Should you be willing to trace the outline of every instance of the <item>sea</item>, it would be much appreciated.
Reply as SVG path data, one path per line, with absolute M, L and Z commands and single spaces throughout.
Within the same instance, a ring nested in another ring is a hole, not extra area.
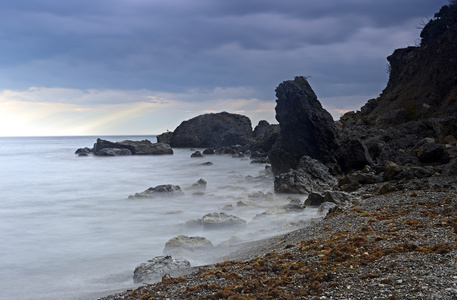
M 206 237 L 215 246 L 228 241 L 246 242 L 261 239 L 294 230 L 319 217 L 315 208 L 307 208 L 300 212 L 288 212 L 281 208 L 294 197 L 304 201 L 307 195 L 274 194 L 272 176 L 267 173 L 265 164 L 252 163 L 248 157 L 233 157 L 229 155 L 208 155 L 202 158 L 190 158 L 195 149 L 174 149 L 174 155 L 101 157 L 91 155 L 84 157 L 75 155 L 76 149 L 93 146 L 98 136 L 70 136 L 66 137 L 1 137 L 0 143 L 0 300 L 55 299 L 92 299 L 134 287 L 133 272 L 137 265 L 163 253 L 165 244 L 169 239 L 181 235 Z M 243 219 L 247 222 L 247 227 L 212 230 L 186 227 L 184 223 L 214 212 L 225 212 Z M 149 199 L 130 199 L 128 196 L 162 184 L 179 185 L 184 192 L 182 196 Z M 100 136 L 110 141 L 135 140 L 149 140 L 156 143 L 156 136 Z M 189 260 L 193 266 L 214 262 L 218 258 L 203 256 Z M 206 190 L 198 193 L 190 187 L 200 179 L 207 180 Z

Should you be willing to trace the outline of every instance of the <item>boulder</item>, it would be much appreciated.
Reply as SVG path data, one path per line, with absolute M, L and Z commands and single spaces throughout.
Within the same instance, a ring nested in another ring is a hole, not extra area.
M 215 154 L 215 150 L 212 148 L 208 148 L 204 150 L 203 153 L 205 155 L 211 155 Z
M 305 155 L 318 160 L 330 167 L 332 173 L 339 172 L 339 167 L 337 161 L 337 154 L 340 147 L 338 139 L 339 135 L 332 117 L 322 106 L 307 80 L 303 77 L 296 77 L 295 80 L 286 81 L 280 84 L 276 90 L 277 102 L 276 109 L 276 117 L 280 126 L 280 138 L 269 154 L 270 159 L 275 176 L 287 172 L 291 169 L 298 170 L 298 165 L 301 157 Z
M 344 172 L 355 170 L 359 170 L 363 168 L 367 165 L 374 165 L 373 161 L 366 146 L 362 140 L 358 139 L 354 139 L 342 143 L 338 156 L 338 160 L 341 167 Z
M 305 207 L 304 207 L 303 203 L 300 199 L 292 197 L 289 197 L 289 203 L 281 207 L 286 212 L 299 212 L 303 211 Z
M 173 258 L 170 256 L 159 256 L 147 261 L 137 266 L 134 271 L 133 279 L 135 283 L 139 283 L 155 281 L 161 278 L 163 275 L 178 272 L 185 269 L 190 268 L 190 262 L 182 258 Z
M 249 141 L 252 135 L 252 127 L 250 119 L 246 116 L 224 112 L 213 114 L 204 114 L 183 122 L 176 128 L 170 139 L 170 145 L 173 147 L 189 147 L 201 148 L 214 147 L 229 146 L 237 144 L 246 145 Z
M 389 161 L 385 163 L 384 168 L 383 178 L 385 181 L 389 181 L 394 179 L 394 177 L 402 172 L 402 168 L 395 163 L 391 161 Z
M 165 185 L 159 185 L 155 187 L 151 187 L 144 191 L 140 193 L 137 193 L 128 197 L 129 199 L 140 198 L 151 198 L 167 196 L 177 196 L 182 195 L 184 194 L 180 187 L 176 185 L 167 184 Z
M 350 198 L 350 194 L 344 192 L 338 191 L 326 191 L 324 195 L 324 202 L 330 202 L 340 205 L 344 204 L 350 201 L 351 197 Z
M 206 215 L 202 217 L 203 227 L 206 229 L 215 229 L 223 227 L 233 227 L 246 226 L 246 221 L 238 217 L 233 215 L 229 215 L 223 212 L 219 213 L 211 213 Z
M 324 204 L 324 197 L 322 194 L 312 192 L 314 193 L 310 193 L 307 199 L 304 203 L 305 206 L 320 206 L 323 202 Z
M 275 176 L 274 185 L 275 192 L 286 193 L 309 194 L 309 193 L 323 191 L 331 189 L 336 185 L 337 181 L 330 173 L 328 167 L 323 164 L 319 161 L 304 155 L 300 161 L 297 170 L 291 170 L 288 172 Z
M 453 158 L 449 163 L 444 166 L 443 175 L 450 176 L 452 176 L 457 175 L 457 158 Z
M 183 235 L 179 235 L 167 241 L 164 248 L 163 253 L 169 255 L 188 255 L 194 252 L 205 251 L 211 250 L 213 248 L 213 244 L 210 241 L 203 237 L 191 237 Z
M 203 156 L 201 152 L 199 151 L 195 151 L 195 152 L 191 154 L 191 158 L 202 158 Z

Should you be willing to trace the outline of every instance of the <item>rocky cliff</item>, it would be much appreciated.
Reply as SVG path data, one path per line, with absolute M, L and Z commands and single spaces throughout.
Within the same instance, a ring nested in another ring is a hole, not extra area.
M 395 50 L 387 59 L 390 65 L 390 72 L 388 84 L 379 98 L 370 100 L 356 115 L 351 117 L 353 121 L 357 121 L 359 125 L 365 125 L 369 127 L 376 126 L 385 129 L 411 121 L 421 121 L 433 118 L 443 120 L 451 118 L 455 120 L 457 108 L 457 4 L 444 6 L 424 28 L 421 34 L 423 39 L 420 46 Z M 457 130 L 455 124 L 448 133 L 444 131 L 443 135 L 454 134 Z M 348 118 L 343 116 L 343 120 Z

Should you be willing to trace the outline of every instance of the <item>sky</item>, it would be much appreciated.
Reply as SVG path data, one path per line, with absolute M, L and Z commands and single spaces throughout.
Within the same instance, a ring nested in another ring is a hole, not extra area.
M 260 119 L 275 124 L 275 89 L 281 82 L 306 75 L 320 102 L 336 120 L 346 111 L 357 110 L 369 99 L 377 97 L 385 87 L 388 79 L 386 58 L 397 48 L 419 45 L 420 28 L 444 5 L 448 4 L 447 0 L 241 0 L 80 0 L 76 1 L 54 0 L 0 0 L 0 136 L 43 136 L 157 134 L 174 129 L 183 121 L 205 113 L 225 111 L 247 115 L 255 127 Z

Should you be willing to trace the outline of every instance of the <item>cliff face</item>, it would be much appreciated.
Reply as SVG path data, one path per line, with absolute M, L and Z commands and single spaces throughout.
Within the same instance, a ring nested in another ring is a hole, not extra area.
M 457 8 L 448 11 L 452 18 L 441 31 L 422 41 L 421 46 L 394 50 L 396 51 L 386 59 L 390 62 L 390 74 L 388 84 L 379 98 L 371 100 L 356 114 L 360 124 L 364 124 L 370 127 L 377 126 L 385 129 L 394 126 L 410 121 L 419 121 L 434 118 L 451 117 L 457 113 L 457 25 L 456 21 Z

